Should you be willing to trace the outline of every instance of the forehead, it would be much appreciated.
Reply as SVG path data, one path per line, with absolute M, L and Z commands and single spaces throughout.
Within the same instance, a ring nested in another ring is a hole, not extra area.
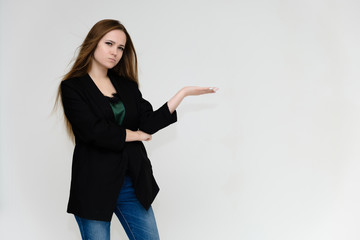
M 110 40 L 116 43 L 116 44 L 120 44 L 125 45 L 126 41 L 126 36 L 124 32 L 120 30 L 113 30 L 107 33 L 103 36 L 102 40 Z

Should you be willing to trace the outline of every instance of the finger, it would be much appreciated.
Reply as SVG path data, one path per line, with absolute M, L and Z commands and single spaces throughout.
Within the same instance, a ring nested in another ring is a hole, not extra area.
M 207 87 L 205 88 L 199 89 L 199 94 L 203 94 L 214 93 L 219 89 L 217 88 L 211 87 Z
M 208 88 L 208 89 L 213 92 L 216 92 L 220 89 L 216 87 L 212 87 Z

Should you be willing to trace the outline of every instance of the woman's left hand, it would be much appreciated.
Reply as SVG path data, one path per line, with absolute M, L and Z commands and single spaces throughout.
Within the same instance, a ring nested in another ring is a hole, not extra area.
M 205 94 L 212 93 L 214 93 L 219 89 L 215 87 L 208 87 L 190 86 L 186 86 L 188 87 L 184 87 L 181 91 L 183 91 L 185 96 L 193 96 Z
M 179 91 L 179 92 L 170 99 L 167 103 L 170 113 L 173 113 L 185 97 L 190 96 L 194 96 L 212 93 L 214 93 L 219 89 L 215 87 L 204 87 L 192 86 L 188 86 L 183 88 Z

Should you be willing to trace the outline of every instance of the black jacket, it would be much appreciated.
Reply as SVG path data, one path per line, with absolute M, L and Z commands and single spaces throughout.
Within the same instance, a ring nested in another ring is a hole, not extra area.
M 143 143 L 139 141 L 131 142 L 125 142 L 126 133 L 124 129 L 141 130 L 147 133 L 152 134 L 176 121 L 176 112 L 170 113 L 166 103 L 157 110 L 153 111 L 151 104 L 143 99 L 136 83 L 109 72 L 109 76 L 125 107 L 125 117 L 122 127 L 116 123 L 109 101 L 99 90 L 88 74 L 82 77 L 64 80 L 61 84 L 61 94 L 65 115 L 70 122 L 75 136 L 75 147 L 73 157 L 70 195 L 67 211 L 83 218 L 106 221 L 110 221 L 116 205 L 116 201 L 122 185 L 125 174 L 129 174 L 132 178 L 136 195 L 141 204 L 148 210 L 159 190 L 158 186 L 153 176 L 151 164 L 149 160 Z

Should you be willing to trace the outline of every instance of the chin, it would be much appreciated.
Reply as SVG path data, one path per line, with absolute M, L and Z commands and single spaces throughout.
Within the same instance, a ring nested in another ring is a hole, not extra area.
M 115 67 L 117 65 L 115 64 L 106 64 L 108 65 L 104 65 L 107 69 L 111 69 Z

